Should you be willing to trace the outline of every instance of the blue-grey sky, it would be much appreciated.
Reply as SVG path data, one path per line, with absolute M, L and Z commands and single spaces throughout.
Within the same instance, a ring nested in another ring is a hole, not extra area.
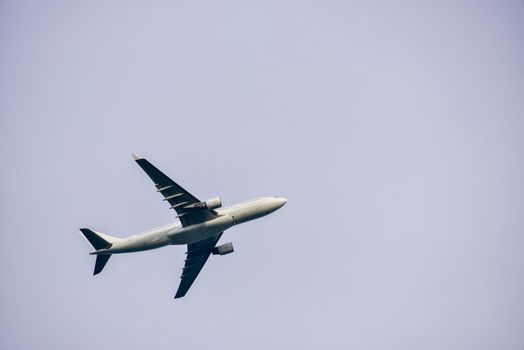
M 0 1 L 0 149 L 4 160 L 0 176 L 2 252 L 0 256 L 0 348 L 5 349 L 200 349 L 207 347 L 218 349 L 524 349 L 524 3 L 520 1 L 315 1 L 253 1 L 5 1 Z M 201 199 L 220 195 L 225 205 L 264 195 L 282 195 L 290 202 L 272 216 L 228 230 L 221 240 L 235 244 L 235 254 L 211 258 L 186 298 L 173 301 L 186 249 L 178 246 L 137 254 L 114 256 L 102 274 L 93 278 L 91 248 L 78 232 L 78 227 L 88 227 L 120 237 L 171 222 L 174 216 L 129 154 L 140 153 Z

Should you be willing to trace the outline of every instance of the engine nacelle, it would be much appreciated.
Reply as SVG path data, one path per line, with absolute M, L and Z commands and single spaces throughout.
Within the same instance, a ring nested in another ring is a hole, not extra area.
M 233 246 L 231 242 L 230 242 L 217 246 L 213 249 L 212 254 L 215 255 L 225 255 L 234 252 L 234 250 Z
M 221 197 L 216 197 L 209 199 L 204 202 L 199 202 L 183 207 L 186 208 L 204 208 L 213 209 L 220 208 L 222 205 L 220 198 Z
M 213 209 L 220 208 L 222 205 L 220 197 L 215 197 L 210 199 L 209 199 L 204 202 L 206 207 L 209 209 Z

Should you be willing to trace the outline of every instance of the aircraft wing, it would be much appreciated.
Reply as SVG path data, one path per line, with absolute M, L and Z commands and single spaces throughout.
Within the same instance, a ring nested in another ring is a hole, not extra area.
M 188 291 L 200 272 L 216 245 L 222 234 L 221 232 L 217 236 L 193 243 L 187 245 L 187 256 L 181 277 L 181 281 L 174 299 L 183 297 Z
M 157 189 L 164 197 L 164 201 L 166 201 L 171 205 L 170 209 L 174 209 L 183 226 L 186 226 L 198 223 L 212 219 L 217 216 L 216 211 L 198 205 L 201 201 L 194 196 L 164 174 L 147 160 L 143 158 L 133 155 L 133 157 L 137 163 L 146 173 L 154 183 Z

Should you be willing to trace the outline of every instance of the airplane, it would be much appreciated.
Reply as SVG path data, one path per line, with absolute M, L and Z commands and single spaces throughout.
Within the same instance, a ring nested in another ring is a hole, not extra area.
M 93 275 L 97 275 L 102 271 L 112 254 L 132 253 L 154 249 L 170 245 L 187 245 L 186 257 L 179 286 L 175 295 L 175 299 L 185 296 L 211 254 L 220 256 L 232 253 L 234 249 L 231 242 L 216 246 L 224 231 L 238 224 L 244 223 L 267 215 L 277 210 L 286 204 L 287 200 L 281 197 L 264 197 L 251 200 L 223 208 L 220 197 L 215 197 L 202 202 L 159 170 L 147 160 L 134 154 L 133 158 L 151 179 L 156 187 L 156 191 L 162 194 L 163 198 L 176 212 L 176 221 L 171 224 L 149 230 L 143 233 L 125 238 L 118 238 L 86 228 L 81 228 L 80 231 L 95 249 L 90 255 L 96 255 L 96 261 Z

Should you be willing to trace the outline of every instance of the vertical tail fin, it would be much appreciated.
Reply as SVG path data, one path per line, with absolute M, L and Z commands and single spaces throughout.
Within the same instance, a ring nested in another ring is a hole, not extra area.
M 103 249 L 111 247 L 112 243 L 105 237 L 103 237 L 103 234 L 98 233 L 86 228 L 79 229 L 82 233 L 91 244 L 96 250 Z
M 118 241 L 119 239 L 108 235 L 85 228 L 81 228 L 80 231 L 96 250 L 105 249 L 110 248 L 114 242 Z M 101 272 L 105 266 L 111 255 L 112 254 L 106 254 L 104 255 L 97 255 L 94 272 L 93 274 L 95 275 Z

